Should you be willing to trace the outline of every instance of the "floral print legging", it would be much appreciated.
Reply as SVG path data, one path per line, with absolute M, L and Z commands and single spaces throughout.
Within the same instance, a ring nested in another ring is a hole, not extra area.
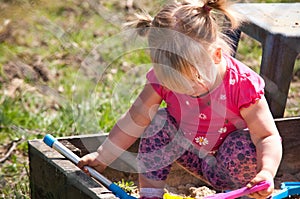
M 171 164 L 176 161 L 180 165 L 196 176 L 209 183 L 216 189 L 221 190 L 236 189 L 248 183 L 256 174 L 256 149 L 250 138 L 249 130 L 240 130 L 230 133 L 226 138 L 216 153 L 211 153 L 204 150 L 197 149 L 192 145 L 190 141 L 185 138 L 181 130 L 177 128 L 176 120 L 164 109 L 160 109 L 149 126 L 148 126 L 143 135 L 140 142 L 138 157 L 138 163 L 140 171 L 143 175 L 149 179 L 161 181 L 166 180 L 171 168 Z

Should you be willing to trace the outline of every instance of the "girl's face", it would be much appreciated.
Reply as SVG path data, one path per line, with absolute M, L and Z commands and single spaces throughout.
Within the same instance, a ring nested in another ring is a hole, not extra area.
M 189 95 L 195 97 L 203 95 L 208 93 L 210 89 L 212 89 L 217 80 L 217 76 L 219 72 L 219 68 L 222 66 L 217 66 L 221 63 L 222 59 L 222 52 L 221 48 L 218 48 L 212 52 L 211 53 L 211 60 L 207 62 L 206 66 L 204 69 L 203 67 L 201 72 L 205 74 L 206 79 L 202 78 L 198 71 L 194 68 L 192 68 L 192 73 L 195 75 L 194 78 L 188 77 L 187 78 L 188 81 L 191 88 L 192 89 L 188 91 Z

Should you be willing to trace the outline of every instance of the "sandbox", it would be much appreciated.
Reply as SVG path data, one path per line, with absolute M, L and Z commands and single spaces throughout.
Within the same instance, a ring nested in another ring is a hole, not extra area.
M 63 198 L 67 199 L 88 198 L 107 198 L 111 199 L 116 198 L 111 192 L 102 185 L 84 173 L 70 161 L 53 149 L 44 144 L 42 140 L 32 140 L 28 142 L 29 147 L 30 173 L 31 198 Z M 300 117 L 293 118 L 277 119 L 276 124 L 283 139 L 284 154 L 282 162 L 275 180 L 276 187 L 279 188 L 281 182 L 290 181 L 300 181 L 300 158 L 299 154 L 300 150 Z M 82 156 L 90 152 L 94 152 L 105 139 L 107 134 L 101 134 L 75 136 L 59 138 L 58 140 L 77 155 Z M 137 174 L 134 156 L 129 156 L 125 154 L 116 160 L 110 167 L 105 170 L 104 175 L 109 179 L 114 182 L 120 181 L 122 179 L 137 182 Z M 178 187 L 182 185 L 192 184 L 198 187 L 205 186 L 206 184 L 193 176 L 180 167 L 175 163 L 167 180 L 168 187 Z M 128 149 L 133 155 L 137 151 L 138 145 L 137 141 L 133 146 Z M 121 159 L 132 159 L 129 164 Z

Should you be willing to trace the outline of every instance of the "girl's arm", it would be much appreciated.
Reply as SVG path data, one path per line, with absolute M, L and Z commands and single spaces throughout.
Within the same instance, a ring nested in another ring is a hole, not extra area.
M 97 152 L 89 154 L 81 158 L 78 164 L 79 168 L 83 168 L 86 164 L 93 167 L 100 172 L 101 172 L 111 163 L 117 158 L 139 138 L 146 128 L 150 123 L 154 115 L 155 115 L 162 100 L 162 99 L 156 92 L 148 82 L 135 101 L 130 108 L 117 122 L 110 132 L 107 139 L 105 141 L 98 149 Z
M 253 142 L 256 147 L 257 159 L 257 174 L 255 178 L 251 180 L 248 186 L 251 186 L 261 181 L 266 180 L 273 182 L 273 179 L 275 176 L 281 160 L 282 154 L 282 145 L 280 136 L 267 103 L 265 97 L 263 97 L 254 104 L 247 108 L 241 108 L 241 114 L 246 122 L 250 132 L 251 138 Z M 274 186 L 273 184 L 268 190 L 255 193 L 250 196 L 258 198 L 265 198 L 273 192 Z

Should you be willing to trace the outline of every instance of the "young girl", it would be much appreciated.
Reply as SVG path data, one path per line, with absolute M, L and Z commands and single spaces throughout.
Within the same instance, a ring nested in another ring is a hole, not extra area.
M 139 20 L 135 23 L 140 35 L 148 36 L 148 40 L 153 67 L 147 74 L 147 83 L 127 113 L 121 117 L 111 131 L 107 139 L 95 153 L 88 154 L 81 159 L 78 165 L 81 169 L 86 164 L 94 167 L 101 172 L 125 150 L 141 137 L 138 156 L 140 196 L 144 199 L 154 199 L 163 198 L 165 181 L 170 171 L 171 165 L 175 161 L 180 165 L 218 190 L 236 189 L 246 185 L 250 187 L 264 180 L 272 182 L 281 160 L 282 151 L 281 140 L 264 96 L 264 82 L 262 78 L 240 62 L 230 56 L 230 41 L 221 32 L 221 24 L 225 20 L 218 18 L 223 14 L 232 27 L 237 27 L 238 23 L 226 0 L 215 0 L 206 2 L 175 2 L 165 6 L 153 19 L 148 15 L 138 16 Z M 260 198 L 266 198 L 272 194 L 274 185 L 267 189 L 254 193 L 249 197 Z M 168 105 L 165 109 L 159 109 L 162 100 Z

